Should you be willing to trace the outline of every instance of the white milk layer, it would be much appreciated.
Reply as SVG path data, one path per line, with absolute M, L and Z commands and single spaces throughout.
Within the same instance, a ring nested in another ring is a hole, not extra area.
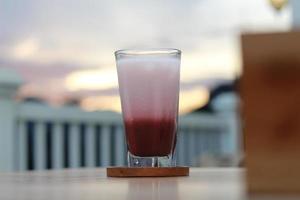
M 178 108 L 179 89 L 180 69 L 180 59 L 176 58 L 160 56 L 138 56 L 134 57 L 128 57 L 117 60 L 117 65 L 119 85 L 123 115 L 126 120 L 130 120 L 139 118 L 156 119 L 167 119 L 176 117 Z

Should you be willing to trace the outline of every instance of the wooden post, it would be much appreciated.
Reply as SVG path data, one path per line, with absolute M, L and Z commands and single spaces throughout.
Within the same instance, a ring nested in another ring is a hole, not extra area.
M 300 58 L 299 54 L 300 50 L 300 32 L 287 32 L 285 33 L 247 34 L 242 36 L 243 66 L 243 76 L 241 82 L 241 92 L 243 101 L 243 112 L 245 141 L 248 191 L 252 193 L 300 193 L 300 163 L 299 159 L 300 153 L 300 109 L 299 105 L 300 99 Z
M 1 68 L 0 71 L 0 171 L 11 171 L 15 170 L 17 166 L 17 161 L 15 149 L 17 143 L 16 138 L 16 102 L 14 101 L 14 97 L 18 88 L 21 85 L 22 81 L 21 77 L 15 72 L 13 70 Z

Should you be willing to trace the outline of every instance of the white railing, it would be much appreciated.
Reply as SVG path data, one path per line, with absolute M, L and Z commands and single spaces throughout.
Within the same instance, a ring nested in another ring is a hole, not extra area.
M 74 106 L 54 107 L 45 104 L 25 102 L 21 103 L 13 101 L 13 95 L 18 87 L 19 82 L 12 83 L 8 81 L 1 83 L 1 74 L 0 77 L 0 125 L 1 129 L 0 136 L 0 170 L 4 171 L 19 170 L 31 170 L 54 169 L 64 168 L 105 166 L 114 165 L 126 165 L 126 151 L 121 114 L 110 112 L 88 112 Z M 233 112 L 222 112 L 218 114 L 193 114 L 179 117 L 179 125 L 176 156 L 178 165 L 198 165 L 201 155 L 208 154 L 214 154 L 218 155 L 227 154 L 235 154 L 238 150 L 237 133 L 233 119 Z

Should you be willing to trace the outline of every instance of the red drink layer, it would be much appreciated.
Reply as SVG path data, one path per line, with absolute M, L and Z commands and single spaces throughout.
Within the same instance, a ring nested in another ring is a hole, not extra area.
M 165 156 L 169 155 L 174 147 L 176 134 L 176 120 L 172 119 L 162 119 L 158 120 L 152 119 L 136 119 L 134 120 L 125 120 L 126 137 L 127 141 L 128 148 L 130 153 L 136 156 L 144 157 Z

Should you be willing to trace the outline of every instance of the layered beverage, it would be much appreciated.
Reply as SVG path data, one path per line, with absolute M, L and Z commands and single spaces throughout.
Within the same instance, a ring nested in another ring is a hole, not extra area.
M 147 50 L 143 51 L 131 50 L 122 50 L 116 52 L 119 88 L 121 99 L 122 110 L 125 128 L 128 152 L 129 157 L 128 162 L 129 166 L 158 166 L 163 165 L 170 166 L 172 163 L 172 158 L 176 143 L 176 137 L 179 91 L 180 63 L 180 51 L 172 49 L 161 49 L 159 50 Z

